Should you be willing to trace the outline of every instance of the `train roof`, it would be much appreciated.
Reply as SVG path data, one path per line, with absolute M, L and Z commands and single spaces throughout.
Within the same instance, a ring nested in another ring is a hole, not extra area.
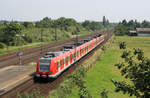
M 44 57 L 45 58 L 51 58 L 59 56 L 59 55 L 65 53 L 63 51 L 59 51 L 57 52 L 47 52 Z
M 68 51 L 75 48 L 75 45 L 67 45 L 63 46 L 63 51 Z
M 86 38 L 88 39 L 84 39 L 83 42 L 85 43 L 90 41 L 94 38 Z
M 85 41 L 81 41 L 73 44 L 76 46 L 79 46 L 85 43 L 83 42 Z

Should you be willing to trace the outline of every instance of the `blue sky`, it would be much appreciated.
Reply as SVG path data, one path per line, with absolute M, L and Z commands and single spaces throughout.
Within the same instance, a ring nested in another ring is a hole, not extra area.
M 61 17 L 61 16 L 70 18 L 74 18 L 78 21 L 90 20 L 101 21 L 103 16 L 105 16 L 112 22 L 118 22 L 124 19 L 130 20 L 131 19 L 136 19 L 139 21 L 146 20 L 150 21 L 150 8 L 149 3 L 150 5 L 150 0 L 0 0 L 0 20 L 10 20 L 29 21 L 35 21 L 40 20 L 45 17 L 47 16 L 52 18 L 55 19 Z

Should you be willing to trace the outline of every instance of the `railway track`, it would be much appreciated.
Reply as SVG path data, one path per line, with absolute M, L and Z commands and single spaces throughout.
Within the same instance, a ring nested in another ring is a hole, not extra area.
M 65 45 L 75 43 L 76 38 L 72 38 L 72 39 L 65 40 L 53 43 L 47 45 L 43 45 L 42 47 L 41 46 L 28 49 L 24 50 L 23 49 L 24 55 L 22 57 L 22 64 L 25 65 L 31 62 L 35 61 L 42 56 L 48 51 L 58 51 Z M 16 55 L 19 51 L 11 53 L 10 53 L 3 55 L 0 56 L 0 68 L 1 68 L 12 65 L 17 65 L 19 63 L 18 58 Z M 79 41 L 84 38 L 88 38 L 87 37 L 95 35 L 97 32 L 95 32 L 95 33 L 87 35 L 81 36 L 79 36 Z M 41 50 L 42 49 L 42 53 L 41 55 Z
M 61 74 L 57 79 L 53 79 L 48 81 L 49 80 L 35 82 L 33 78 L 30 79 L 26 81 L 12 90 L 8 92 L 4 95 L 0 96 L 0 97 L 5 98 L 13 98 L 17 97 L 16 94 L 16 93 L 20 93 L 22 96 L 25 92 L 30 93 L 34 91 L 40 91 L 41 95 L 46 96 L 48 95 L 51 90 L 52 92 L 52 90 L 57 88 L 62 81 L 63 81 L 64 77 L 71 73 L 79 66 L 80 66 L 81 63 L 88 58 L 98 49 L 107 42 L 109 38 L 113 35 L 113 31 L 107 31 L 108 33 L 106 37 L 105 38 L 104 42 L 99 45 L 99 46 L 89 53 L 84 57 L 80 60 L 79 61 L 79 62 L 70 67 L 70 68 Z

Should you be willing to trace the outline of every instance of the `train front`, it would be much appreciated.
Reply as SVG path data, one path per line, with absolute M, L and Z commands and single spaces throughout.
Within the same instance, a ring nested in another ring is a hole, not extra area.
M 36 75 L 36 77 L 48 78 L 48 75 L 50 75 L 50 68 L 51 62 L 51 58 L 44 57 L 40 58 L 37 62 Z

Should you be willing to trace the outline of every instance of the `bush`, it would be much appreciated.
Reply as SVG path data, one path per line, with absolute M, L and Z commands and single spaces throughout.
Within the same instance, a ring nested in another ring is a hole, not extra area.
M 4 49 L 6 46 L 4 43 L 0 42 L 0 49 Z
M 126 43 L 125 42 L 121 42 L 119 45 L 120 49 L 126 49 Z

